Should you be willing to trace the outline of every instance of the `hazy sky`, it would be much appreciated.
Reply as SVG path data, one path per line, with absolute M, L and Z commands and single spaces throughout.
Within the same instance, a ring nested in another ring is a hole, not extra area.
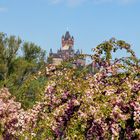
M 110 39 L 112 37 L 119 39 L 125 40 L 129 43 L 132 44 L 133 48 L 136 52 L 137 55 L 140 59 L 140 0 L 0 0 L 0 31 L 8 34 L 9 35 L 13 34 L 14 35 L 19 36 L 24 40 L 31 41 L 36 43 L 48 51 L 51 47 L 55 52 L 61 45 L 61 36 L 66 32 L 67 28 L 74 37 L 75 39 L 75 48 L 83 49 L 83 51 L 87 53 L 91 52 L 91 49 L 103 41 Z

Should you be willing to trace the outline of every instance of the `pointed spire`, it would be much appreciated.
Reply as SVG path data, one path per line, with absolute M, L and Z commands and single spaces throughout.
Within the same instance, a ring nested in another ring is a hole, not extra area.
M 71 38 L 69 31 L 68 30 L 65 34 L 65 40 L 69 40 L 67 39 Z
M 51 47 L 50 52 L 51 55 L 53 52 Z

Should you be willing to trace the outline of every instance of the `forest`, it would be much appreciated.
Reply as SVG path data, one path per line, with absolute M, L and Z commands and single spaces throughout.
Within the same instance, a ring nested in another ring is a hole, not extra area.
M 63 62 L 61 65 L 55 66 L 48 64 L 47 60 L 46 51 L 34 43 L 25 41 L 15 36 L 8 36 L 4 33 L 0 33 L 0 140 L 139 140 L 140 138 L 140 59 L 136 56 L 134 51 L 131 49 L 131 45 L 124 41 L 113 38 L 103 42 L 92 49 L 92 54 L 82 54 L 77 57 L 90 57 L 91 61 L 91 64 L 94 64 L 94 72 L 91 71 L 90 64 L 85 67 L 74 67 L 70 64 L 77 58 Z M 125 52 L 126 56 L 120 57 L 114 57 L 117 52 Z

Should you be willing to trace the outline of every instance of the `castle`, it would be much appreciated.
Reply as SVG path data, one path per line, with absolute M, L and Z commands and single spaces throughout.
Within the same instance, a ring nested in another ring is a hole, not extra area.
M 62 36 L 61 43 L 62 44 L 60 49 L 56 52 L 58 53 L 53 53 L 52 49 L 50 49 L 49 58 L 51 59 L 50 63 L 54 65 L 57 65 L 62 64 L 60 63 L 66 60 L 68 60 L 77 56 L 83 53 L 78 49 L 75 53 L 74 46 L 74 37 L 70 35 L 69 31 L 68 30 L 65 34 L 65 35 Z M 85 66 L 85 59 L 83 58 L 78 58 L 77 60 L 72 63 L 75 66 Z

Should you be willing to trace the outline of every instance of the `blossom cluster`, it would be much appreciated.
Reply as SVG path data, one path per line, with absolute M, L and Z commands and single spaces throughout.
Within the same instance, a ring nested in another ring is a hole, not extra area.
M 20 103 L 15 101 L 15 99 L 11 97 L 11 95 L 8 90 L 7 88 L 4 88 L 0 90 L 0 123 L 3 130 L 4 130 L 3 133 L 4 136 L 9 139 L 10 136 L 15 136 L 22 135 L 27 131 L 31 133 L 32 133 L 32 128 L 36 127 L 36 123 L 38 119 L 39 115 L 39 114 L 42 110 L 44 106 L 44 104 L 40 103 L 40 102 L 35 105 L 34 105 L 32 109 L 25 110 L 22 108 Z
M 122 42 L 120 41 L 116 42 L 112 40 L 105 45 L 109 45 L 109 48 L 100 46 L 95 49 L 95 55 L 93 55 L 95 65 L 98 66 L 96 73 L 91 73 L 86 71 L 86 68 L 81 69 L 63 66 L 63 65 L 57 67 L 52 65 L 46 66 L 46 72 L 43 76 L 47 76 L 48 80 L 46 84 L 43 99 L 31 108 L 26 110 L 22 108 L 22 105 L 14 99 L 6 88 L 1 89 L 0 94 L 0 122 L 2 134 L 4 138 L 11 137 L 17 138 L 36 139 L 48 140 L 59 139 L 65 139 L 69 140 L 73 139 L 80 140 L 89 140 L 93 139 L 97 140 L 106 139 L 104 140 L 110 139 L 114 140 L 121 139 L 126 139 L 130 140 L 135 139 L 140 139 L 140 80 L 139 76 L 140 70 L 140 66 L 134 57 L 136 57 L 127 43 L 123 46 L 132 56 L 132 57 L 117 59 L 110 61 L 110 50 L 116 50 L 117 48 L 110 45 L 110 43 L 116 44 L 121 46 Z M 108 53 L 106 59 L 101 59 L 102 49 Z

